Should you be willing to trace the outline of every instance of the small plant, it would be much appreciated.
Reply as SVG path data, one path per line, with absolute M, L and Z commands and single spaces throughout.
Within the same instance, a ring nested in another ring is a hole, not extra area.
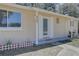
M 71 32 L 69 31 L 68 37 L 71 38 Z
M 9 39 L 7 42 L 6 40 L 6 45 L 11 45 L 12 43 L 11 39 L 10 41 Z

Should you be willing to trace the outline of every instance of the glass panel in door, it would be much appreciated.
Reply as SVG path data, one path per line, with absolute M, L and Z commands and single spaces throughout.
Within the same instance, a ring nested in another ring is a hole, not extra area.
M 48 19 L 44 18 L 43 21 L 43 36 L 47 36 L 48 34 Z

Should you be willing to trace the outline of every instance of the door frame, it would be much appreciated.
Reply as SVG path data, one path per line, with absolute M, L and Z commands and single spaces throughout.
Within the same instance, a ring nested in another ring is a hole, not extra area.
M 36 42 L 35 40 L 36 44 L 37 45 L 38 45 L 39 35 L 39 20 L 44 18 L 48 18 L 46 19 L 50 20 L 50 34 L 49 34 L 52 39 L 54 36 L 54 24 L 53 26 L 54 22 L 53 24 L 54 21 L 52 20 L 55 20 L 51 17 L 48 17 L 40 15 L 36 18 Z M 48 28 L 49 28 L 49 27 L 48 26 Z M 49 30 L 48 29 L 48 31 L 49 31 Z M 52 22 L 52 21 L 53 21 L 53 22 Z
M 39 21 L 40 22 L 39 25 L 41 25 L 42 27 L 41 29 L 42 29 L 42 32 L 37 32 L 42 35 L 42 38 L 49 36 L 49 28 L 51 27 L 49 25 L 51 24 L 49 22 L 50 22 L 50 17 L 46 17 L 46 16 L 40 16 L 41 19 L 41 22 Z M 43 32 L 43 19 L 47 19 L 48 23 L 47 25 L 49 26 L 47 27 L 48 31 L 47 31 L 47 35 L 43 35 L 44 32 Z M 38 36 L 40 38 L 40 35 Z M 40 24 L 40 23 L 42 23 Z

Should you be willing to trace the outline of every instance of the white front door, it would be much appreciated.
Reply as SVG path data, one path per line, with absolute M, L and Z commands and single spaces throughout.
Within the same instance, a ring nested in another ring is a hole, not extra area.
M 52 33 L 53 29 L 52 31 L 53 24 L 51 27 L 51 22 L 50 18 L 46 17 L 40 17 L 39 19 L 38 26 L 39 26 L 38 29 L 39 27 L 38 32 L 39 36 L 37 37 L 40 39 L 47 39 L 53 36 Z

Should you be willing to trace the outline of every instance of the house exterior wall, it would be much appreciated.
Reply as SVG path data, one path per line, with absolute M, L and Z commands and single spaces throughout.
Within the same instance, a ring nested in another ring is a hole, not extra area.
M 57 38 L 55 37 L 60 37 L 67 36 L 68 35 L 67 22 L 69 20 L 63 17 L 56 17 L 53 19 L 55 19 L 54 22 L 54 37 Z M 59 19 L 59 23 L 58 24 L 56 18 L 57 20 L 57 18 Z
M 53 29 L 52 34 L 53 32 L 53 36 L 51 37 L 55 38 L 60 37 L 65 37 L 69 35 L 69 31 L 72 30 L 74 30 L 72 31 L 76 33 L 73 35 L 77 36 L 78 34 L 78 20 L 71 18 L 69 18 L 58 16 L 53 15 L 40 12 L 39 11 L 39 15 L 43 16 L 44 18 L 44 16 L 49 17 L 49 20 L 54 20 L 50 22 L 54 23 L 51 25 Z M 75 21 L 74 22 L 74 25 L 71 29 L 70 22 L 71 20 Z M 57 23 L 57 19 L 59 19 L 59 23 Z
M 75 37 L 78 36 L 78 21 L 76 20 L 74 20 L 74 24 L 73 28 L 74 26 L 73 30 L 75 33 L 74 37 L 75 35 Z
M 71 20 L 65 17 L 62 17 L 49 14 L 39 12 L 39 15 L 49 17 L 49 20 L 54 20 L 50 22 L 54 23 L 51 25 L 53 29 L 52 34 L 53 32 L 53 38 L 61 37 L 66 36 L 68 35 L 68 31 L 69 31 L 67 24 L 68 26 L 68 20 Z M 57 25 L 57 19 L 59 19 L 59 23 Z
M 3 9 L 11 11 L 20 12 L 21 14 L 21 28 L 12 28 L 14 29 L 7 28 L 9 29 L 3 28 L 4 29 L 0 28 L 0 43 L 4 43 L 8 40 L 12 40 L 14 42 L 19 42 L 20 40 L 20 42 L 24 40 L 34 40 L 36 37 L 36 29 L 35 25 L 36 27 L 35 21 L 36 23 L 35 19 L 34 15 L 35 17 L 35 13 L 31 11 L 27 10 L 20 9 L 7 6 L 0 5 L 0 9 Z
M 73 35 L 73 32 L 75 32 L 74 35 L 74 37 L 78 36 L 78 20 L 72 18 L 71 20 L 71 18 L 59 17 L 55 17 L 54 20 L 55 18 L 54 23 L 54 37 L 61 37 L 68 36 L 70 30 L 71 31 Z M 73 23 L 74 21 L 73 26 L 70 26 L 70 22 L 72 19 Z M 56 18 L 59 18 L 59 23 L 57 24 L 56 22 Z
M 8 28 L 8 29 L 5 28 L 4 30 L 0 28 L 0 43 L 4 43 L 8 40 L 13 40 L 11 41 L 16 42 L 21 41 L 19 42 L 26 40 L 34 40 L 35 42 L 36 36 L 36 21 L 35 17 L 36 15 L 35 11 L 23 9 L 16 8 L 8 6 L 0 5 L 0 9 L 5 9 L 6 10 L 20 12 L 21 14 L 21 28 L 14 29 L 16 28 L 12 29 Z M 51 18 L 48 20 L 53 20 L 52 23 L 51 27 L 52 26 L 54 27 L 50 28 L 54 30 L 52 32 L 53 34 L 53 38 L 62 37 L 67 36 L 70 28 L 69 25 L 69 23 L 70 19 L 65 17 L 59 16 L 54 15 L 41 12 L 38 12 L 38 16 L 37 14 L 38 18 L 40 15 L 43 16 Z M 77 34 L 78 26 L 77 25 L 77 21 L 73 22 L 75 23 L 74 28 L 76 31 L 76 36 Z M 57 23 L 57 17 L 59 19 L 59 23 Z M 40 21 L 40 18 L 39 19 Z
M 74 21 L 74 29 L 76 33 L 75 32 L 75 36 L 78 36 L 78 21 L 76 21 L 78 20 Z
M 78 36 L 78 20 L 72 19 L 71 19 L 67 21 L 67 26 L 68 32 L 71 31 L 73 35 L 73 32 L 75 32 L 74 35 L 75 37 Z M 70 25 L 70 22 L 73 21 L 73 26 Z

